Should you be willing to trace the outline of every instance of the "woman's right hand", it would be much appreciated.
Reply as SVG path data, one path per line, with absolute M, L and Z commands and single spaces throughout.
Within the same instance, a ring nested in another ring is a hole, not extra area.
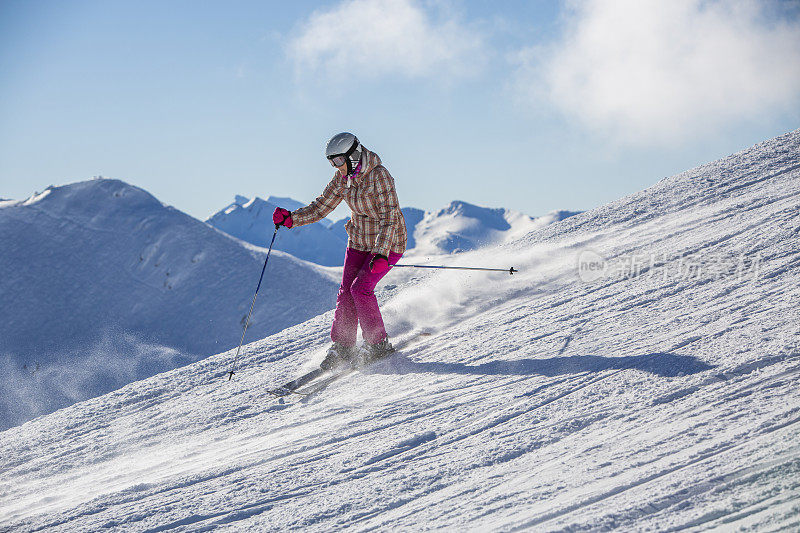
M 292 217 L 290 211 L 280 207 L 277 207 L 273 214 L 273 221 L 276 227 L 282 225 L 288 228 L 292 228 L 293 224 Z

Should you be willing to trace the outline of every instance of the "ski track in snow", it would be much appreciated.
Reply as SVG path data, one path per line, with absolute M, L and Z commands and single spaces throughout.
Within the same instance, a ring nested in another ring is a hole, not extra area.
M 241 529 L 325 531 L 345 526 L 355 531 L 435 529 L 569 531 L 598 530 L 790 530 L 800 527 L 800 243 L 800 130 L 659 183 L 645 191 L 563 221 L 498 248 L 460 254 L 457 264 L 515 264 L 520 274 L 391 273 L 398 288 L 382 292 L 384 314 L 396 340 L 429 330 L 388 360 L 342 378 L 313 395 L 279 404 L 264 391 L 300 374 L 323 356 L 331 317 L 329 313 L 246 346 L 234 381 L 225 381 L 232 351 L 145 380 L 0 433 L 0 531 L 87 531 L 107 527 L 146 532 Z M 636 276 L 579 281 L 576 256 L 587 247 L 611 261 L 644 251 L 660 258 Z M 759 275 L 661 276 L 687 258 L 736 255 L 761 256 Z

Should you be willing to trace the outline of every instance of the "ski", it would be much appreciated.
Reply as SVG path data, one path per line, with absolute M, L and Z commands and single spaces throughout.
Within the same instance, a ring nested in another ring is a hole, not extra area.
M 368 361 L 355 361 L 350 364 L 346 364 L 327 370 L 319 368 L 311 371 L 304 375 L 279 387 L 268 391 L 271 394 L 276 397 L 283 397 L 295 394 L 304 396 L 325 388 L 329 384 L 333 381 L 339 378 L 366 367 L 373 363 L 388 358 L 397 351 L 396 349 L 380 358 Z M 324 379 L 319 380 L 314 383 L 306 390 L 298 390 L 303 386 L 316 380 L 324 375 Z
M 391 352 L 377 358 L 369 360 L 359 360 L 354 362 L 350 365 L 344 365 L 330 371 L 328 375 L 312 383 L 304 389 L 294 390 L 291 392 L 297 394 L 304 396 L 308 396 L 318 392 L 328 387 L 333 382 L 354 372 L 362 370 L 376 363 L 390 358 L 400 350 L 399 346 Z
M 306 388 L 294 391 L 293 393 L 306 397 L 321 391 L 329 386 L 330 384 L 339 379 L 353 373 L 357 370 L 364 368 L 365 365 L 357 367 L 346 367 L 310 384 Z
M 327 370 L 320 368 L 315 369 L 281 386 L 267 391 L 270 394 L 277 398 L 282 398 L 294 394 L 304 396 L 308 395 L 323 389 L 329 385 L 333 381 L 358 370 L 360 370 L 374 363 L 388 358 L 399 350 L 404 348 L 420 337 L 428 336 L 432 333 L 422 332 L 402 341 L 395 347 L 394 351 L 380 358 L 351 365 L 345 365 L 332 369 Z M 314 381 L 324 376 L 325 378 L 302 390 L 301 387 Z
M 317 368 L 277 388 L 269 390 L 268 393 L 276 397 L 284 397 L 296 392 L 297 389 L 327 373 L 326 369 Z

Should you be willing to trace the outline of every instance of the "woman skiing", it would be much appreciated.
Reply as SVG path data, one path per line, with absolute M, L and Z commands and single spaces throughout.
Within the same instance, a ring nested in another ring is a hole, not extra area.
M 289 228 L 306 225 L 322 219 L 332 211 L 344 200 L 353 212 L 345 227 L 349 238 L 345 254 L 342 281 L 338 294 L 331 334 L 332 344 L 321 366 L 328 369 L 354 361 L 358 354 L 356 343 L 357 328 L 360 323 L 364 340 L 364 360 L 371 361 L 387 355 L 394 350 L 389 341 L 374 291 L 377 284 L 401 257 L 406 248 L 407 234 L 404 218 L 400 209 L 393 178 L 382 164 L 379 156 L 361 145 L 355 135 L 345 132 L 332 136 L 326 146 L 326 156 L 336 171 L 332 179 L 319 197 L 308 205 L 291 212 L 278 206 L 273 215 L 274 223 Z

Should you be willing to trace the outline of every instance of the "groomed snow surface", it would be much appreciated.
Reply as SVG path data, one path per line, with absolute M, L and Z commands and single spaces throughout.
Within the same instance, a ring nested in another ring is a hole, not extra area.
M 127 531 L 282 530 L 325 531 L 336 529 L 551 531 L 607 530 L 797 530 L 800 526 L 800 337 L 800 130 L 663 181 L 647 190 L 532 232 L 500 247 L 455 255 L 456 264 L 519 268 L 519 275 L 452 272 L 392 271 L 381 293 L 385 318 L 396 343 L 411 339 L 392 358 L 339 380 L 314 395 L 278 403 L 265 392 L 319 362 L 327 344 L 330 312 L 246 346 L 240 372 L 226 382 L 232 352 L 223 353 L 64 409 L 0 433 L 0 530 L 86 531 L 112 527 Z

